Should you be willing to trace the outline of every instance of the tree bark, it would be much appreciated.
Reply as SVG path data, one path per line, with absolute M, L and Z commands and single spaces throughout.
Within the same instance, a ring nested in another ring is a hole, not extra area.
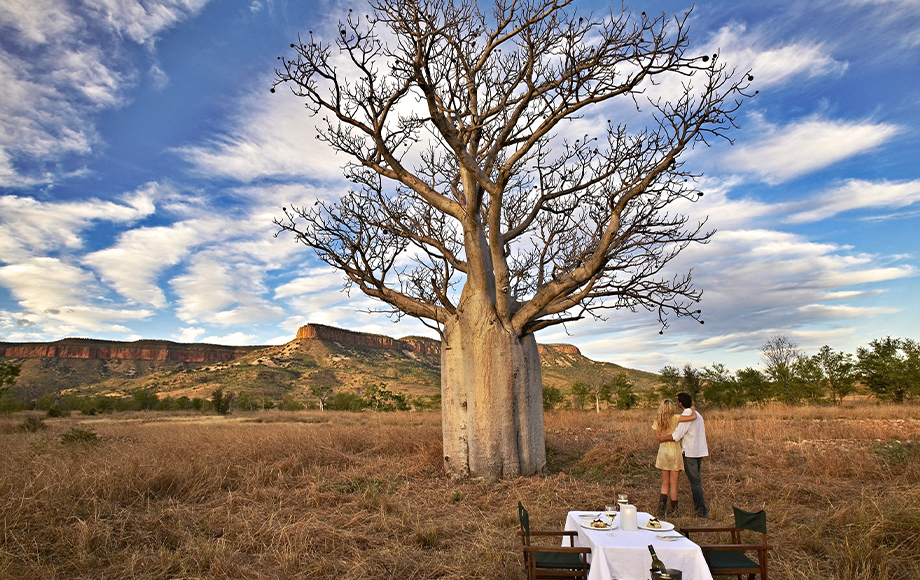
M 519 337 L 499 323 L 494 307 L 488 299 L 474 297 L 465 301 L 455 317 L 448 321 L 444 330 L 445 341 L 442 346 L 442 419 L 445 470 L 450 476 L 467 477 L 503 478 L 532 475 L 541 472 L 546 463 L 540 359 L 534 334 Z

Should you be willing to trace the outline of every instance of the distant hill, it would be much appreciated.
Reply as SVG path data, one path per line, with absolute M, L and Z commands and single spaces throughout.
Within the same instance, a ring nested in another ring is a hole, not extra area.
M 407 337 L 400 339 L 320 325 L 307 325 L 298 331 L 297 338 L 284 345 L 237 347 L 152 340 L 124 342 L 71 338 L 49 343 L 0 343 L 0 357 L 23 366 L 15 388 L 23 399 L 30 400 L 45 394 L 64 391 L 92 394 L 126 393 L 139 389 L 153 389 L 161 396 L 207 397 L 217 387 L 277 399 L 286 395 L 298 398 L 306 397 L 310 386 L 319 381 L 334 385 L 336 389 L 361 391 L 366 385 L 383 383 L 392 391 L 413 395 L 434 395 L 440 390 L 440 342 L 425 337 Z M 574 345 L 540 345 L 544 385 L 567 389 L 573 381 L 604 382 L 617 373 L 625 373 L 640 391 L 657 384 L 657 375 L 585 358 Z

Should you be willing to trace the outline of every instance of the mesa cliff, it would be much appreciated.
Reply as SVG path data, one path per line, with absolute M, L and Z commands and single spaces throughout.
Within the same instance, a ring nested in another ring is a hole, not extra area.
M 68 338 L 50 343 L 0 343 L 0 357 L 13 358 L 59 358 L 93 360 L 126 360 L 201 363 L 225 362 L 236 359 L 262 347 L 238 347 L 204 344 L 184 344 L 167 341 L 149 340 L 130 342 L 103 341 L 91 339 L 74 338 Z
M 306 397 L 303 393 L 317 380 L 325 380 L 349 392 L 377 382 L 385 383 L 393 390 L 414 395 L 437 393 L 440 382 L 441 341 L 425 337 L 409 336 L 400 339 L 317 324 L 308 324 L 298 329 L 294 339 L 283 345 L 235 346 L 150 340 L 126 342 L 73 338 L 44 343 L 22 343 L 0 342 L 0 357 L 20 365 L 21 372 L 14 387 L 24 401 L 34 400 L 46 394 L 67 392 L 126 393 L 139 389 L 152 390 L 163 396 L 206 396 L 218 386 L 238 392 L 245 391 L 268 393 L 280 400 L 284 396 Z M 637 385 L 652 384 L 653 375 L 587 359 L 575 346 L 567 344 L 542 344 L 538 346 L 542 365 L 544 385 L 564 387 L 577 380 L 592 382 L 607 380 L 613 373 L 626 371 Z
M 402 339 L 395 339 L 388 336 L 357 332 L 318 324 L 308 324 L 298 329 L 296 340 L 320 340 L 331 341 L 349 345 L 407 351 L 433 355 L 440 355 L 440 342 L 435 340 L 423 337 L 406 337 Z
M 209 344 L 185 344 L 162 340 L 145 340 L 130 342 L 106 341 L 81 338 L 66 338 L 52 343 L 16 343 L 0 342 L 0 357 L 11 358 L 52 358 L 94 360 L 123 360 L 177 362 L 203 364 L 233 361 L 265 346 L 228 346 Z M 387 336 L 359 332 L 318 324 L 308 324 L 298 329 L 295 340 L 312 340 L 331 341 L 349 345 L 407 351 L 430 355 L 440 355 L 441 349 L 440 341 L 424 337 L 412 336 L 396 339 Z M 580 356 L 579 348 L 568 344 L 537 345 L 541 355 L 551 352 Z
M 374 348 L 381 348 L 414 352 L 432 355 L 440 355 L 441 349 L 440 341 L 424 337 L 411 336 L 400 339 L 395 339 L 388 336 L 357 332 L 318 324 L 309 324 L 299 328 L 295 339 L 311 339 L 332 341 L 344 344 Z M 548 345 L 538 345 L 539 354 L 543 355 L 549 352 L 580 356 L 581 352 L 576 346 L 567 344 L 550 344 Z

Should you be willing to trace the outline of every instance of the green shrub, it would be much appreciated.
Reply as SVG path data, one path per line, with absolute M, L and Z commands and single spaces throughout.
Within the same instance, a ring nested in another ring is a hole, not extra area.
M 338 392 L 333 397 L 326 405 L 326 409 L 333 410 L 359 412 L 367 408 L 368 404 L 364 398 L 357 394 L 345 392 Z
M 41 417 L 34 415 L 28 415 L 19 427 L 19 430 L 25 432 L 37 432 L 41 430 L 47 429 L 47 426 Z
M 552 386 L 543 387 L 543 409 L 546 411 L 550 411 L 565 401 L 565 395 L 559 388 Z
M 284 411 L 298 411 L 306 409 L 306 407 L 303 402 L 296 399 L 288 394 L 285 394 L 283 397 L 279 408 Z
M 99 439 L 97 434 L 90 430 L 85 430 L 77 427 L 74 427 L 60 436 L 62 444 L 67 445 L 83 445 L 85 446 L 98 444 Z

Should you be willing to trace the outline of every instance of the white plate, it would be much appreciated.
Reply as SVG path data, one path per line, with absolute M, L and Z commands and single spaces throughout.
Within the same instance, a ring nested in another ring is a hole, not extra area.
M 669 531 L 674 529 L 674 524 L 664 521 L 660 521 L 661 527 L 659 528 L 651 528 L 647 526 L 647 521 L 637 526 L 640 528 L 646 530 L 654 531 L 658 532 Z
M 582 526 L 581 527 L 592 530 L 601 531 L 606 531 L 618 528 L 615 523 L 611 523 L 605 527 L 595 527 L 590 525 L 590 520 L 587 521 L 583 521 L 578 523 Z

